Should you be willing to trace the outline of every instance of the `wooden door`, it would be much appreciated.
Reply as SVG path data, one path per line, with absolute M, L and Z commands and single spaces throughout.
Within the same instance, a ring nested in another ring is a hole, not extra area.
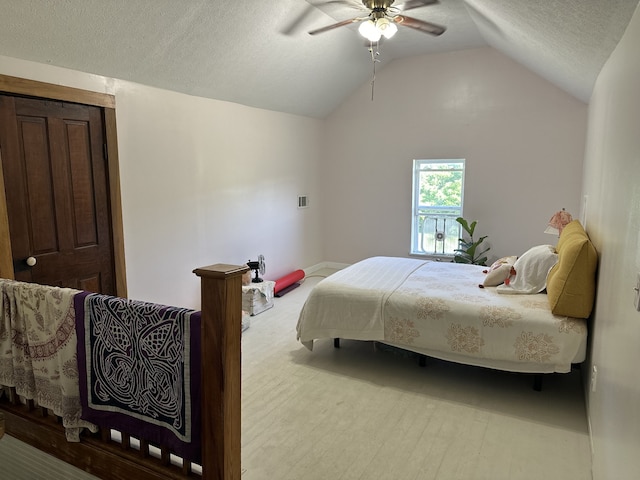
M 2 160 L 12 253 L 16 280 L 73 288 L 115 295 L 114 266 L 109 206 L 108 181 L 104 155 L 104 128 L 102 110 L 97 107 L 66 102 L 0 95 L 0 153 Z

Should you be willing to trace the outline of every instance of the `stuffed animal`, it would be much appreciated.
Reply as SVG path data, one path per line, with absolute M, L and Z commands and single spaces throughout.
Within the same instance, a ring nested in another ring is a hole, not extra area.
M 484 281 L 479 287 L 483 288 L 489 286 L 496 286 L 508 282 L 511 275 L 516 275 L 513 266 L 518 256 L 509 256 L 498 259 L 494 262 L 489 269 L 482 271 L 487 274 Z

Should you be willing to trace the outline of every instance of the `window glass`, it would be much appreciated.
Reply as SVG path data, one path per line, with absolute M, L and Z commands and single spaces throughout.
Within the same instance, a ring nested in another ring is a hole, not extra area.
M 460 225 L 456 222 L 456 218 L 462 216 L 465 163 L 464 159 L 444 160 L 414 160 L 413 177 L 412 239 L 411 254 L 434 255 L 453 255 L 458 246 L 458 241 L 460 237 Z

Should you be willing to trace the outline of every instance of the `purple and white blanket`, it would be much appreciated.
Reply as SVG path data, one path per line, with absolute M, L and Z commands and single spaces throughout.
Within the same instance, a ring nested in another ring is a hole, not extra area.
M 165 446 L 184 458 L 197 462 L 201 461 L 200 403 L 191 399 L 200 399 L 200 312 L 186 309 L 83 292 L 76 295 L 74 299 L 78 340 L 78 364 L 82 418 L 97 425 L 118 430 L 136 437 L 140 436 L 160 446 Z

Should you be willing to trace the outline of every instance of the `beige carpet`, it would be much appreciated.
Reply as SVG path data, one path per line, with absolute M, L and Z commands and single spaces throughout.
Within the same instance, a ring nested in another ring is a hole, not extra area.
M 298 312 L 309 290 L 319 279 L 310 277 L 301 287 L 275 300 L 275 307 L 252 318 L 251 326 L 243 335 L 243 480 L 356 479 L 400 479 L 404 480 L 455 479 L 491 480 L 542 479 L 583 480 L 591 478 L 591 456 L 582 384 L 579 370 L 565 375 L 545 376 L 542 393 L 532 390 L 532 377 L 433 360 L 429 360 L 425 368 L 419 368 L 415 356 L 376 346 L 369 342 L 343 341 L 341 349 L 334 349 L 331 340 L 317 341 L 312 353 L 295 340 L 295 329 Z

